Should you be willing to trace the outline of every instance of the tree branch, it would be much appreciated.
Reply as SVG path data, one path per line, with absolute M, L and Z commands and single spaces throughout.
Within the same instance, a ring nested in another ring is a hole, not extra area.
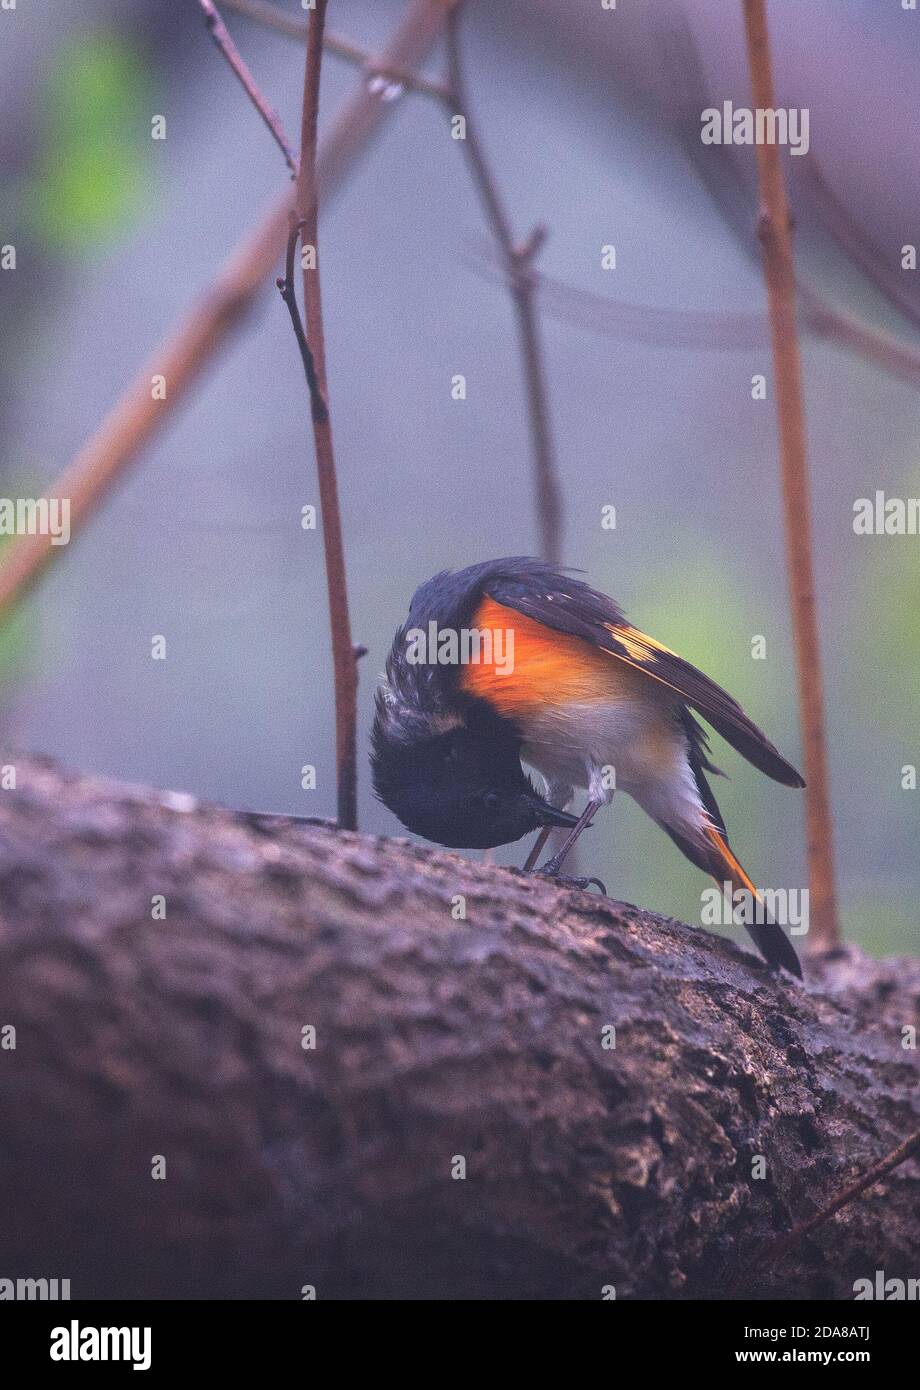
M 357 659 L 351 636 L 345 560 L 332 429 L 328 399 L 318 241 L 318 195 L 316 165 L 320 81 L 327 0 L 316 0 L 316 7 L 310 12 L 303 95 L 300 162 L 297 184 L 297 219 L 293 222 L 287 243 L 286 276 L 280 288 L 292 318 L 309 390 L 321 508 L 334 673 L 338 826 L 351 831 L 357 828 Z M 300 321 L 293 281 L 294 254 L 299 231 L 304 248 L 313 251 L 314 265 L 303 257 L 303 277 L 306 331 Z
M 47 761 L 4 755 L 18 782 L 0 796 L 0 1106 L 3 1119 L 0 1268 L 7 1275 L 67 1274 L 74 1298 L 299 1298 L 306 1282 L 320 1298 L 601 1299 L 612 1284 L 619 1298 L 853 1298 L 855 1280 L 882 1268 L 889 1277 L 916 1278 L 920 1230 L 920 1174 L 910 1165 L 797 1248 L 782 1269 L 748 1258 L 820 1193 L 833 1192 L 918 1124 L 918 1054 L 900 1046 L 904 1023 L 918 1016 L 920 961 L 869 959 L 853 947 L 808 961 L 806 988 L 781 983 L 743 946 L 669 919 L 430 847 L 226 808 L 63 772 Z M 151 1180 L 151 1156 L 166 1163 L 166 1181 Z
M 789 211 L 778 144 L 759 143 L 756 147 L 761 204 L 758 228 L 762 243 L 775 371 L 788 572 L 797 668 L 804 762 L 811 925 L 809 947 L 816 950 L 831 947 L 839 941 L 826 751 L 819 633 L 816 611 L 810 501 L 795 300 L 796 294 Z M 742 0 L 754 107 L 767 110 L 773 107 L 773 83 L 764 0 Z
M 223 0 L 225 7 L 299 42 L 306 43 L 308 34 L 308 20 L 291 16 L 279 5 L 268 0 Z
M 199 0 L 208 30 L 215 44 L 237 77 L 253 105 L 271 133 L 282 153 L 293 178 L 297 173 L 297 162 L 277 115 L 267 102 L 233 41 L 212 0 Z
M 294 266 L 297 242 L 306 223 L 296 219 L 296 214 L 292 212 L 285 262 L 285 275 L 276 281 L 282 299 L 288 309 L 303 365 L 311 403 L 311 416 L 314 421 L 328 419 L 328 406 L 317 375 L 313 354 L 305 333 L 296 297 Z
M 371 78 L 436 98 L 446 107 L 449 116 L 462 115 L 466 124 L 464 144 L 476 186 L 498 245 L 506 281 L 512 296 L 518 323 L 534 462 L 535 500 L 542 554 L 557 561 L 561 558 L 562 499 L 556 473 L 543 360 L 534 297 L 536 282 L 532 265 L 546 237 L 545 228 L 537 227 L 523 244 L 516 243 L 507 214 L 472 117 L 462 65 L 459 40 L 459 17 L 462 0 L 450 0 L 447 28 L 448 82 L 441 84 L 415 74 L 405 68 L 381 63 L 358 45 L 342 37 L 325 34 L 324 49 L 360 67 Z M 295 33 L 288 18 L 276 6 L 261 0 L 224 0 L 233 9 L 300 39 L 301 31 Z
M 609 338 L 702 351 L 737 351 L 755 349 L 769 342 L 769 318 L 764 314 L 666 308 L 636 303 L 571 286 L 541 272 L 532 271 L 540 294 L 541 307 L 548 316 Z M 920 351 L 822 299 L 807 286 L 797 280 L 800 320 L 814 336 L 830 341 L 913 387 L 920 389 Z M 469 255 L 468 262 L 476 271 L 504 280 L 503 266 L 488 251 Z
M 361 47 L 342 36 L 331 32 L 327 28 L 324 35 L 324 52 L 342 59 L 362 69 L 369 79 L 378 78 L 388 83 L 441 100 L 446 96 L 443 84 L 415 73 L 411 69 L 376 59 Z M 308 22 L 291 17 L 271 0 L 223 0 L 225 7 L 258 23 L 303 43 L 307 40 Z M 371 82 L 371 90 L 380 90 L 386 98 L 391 95 Z
M 813 155 L 808 155 L 806 168 L 811 191 L 823 221 L 842 250 L 893 307 L 916 328 L 920 328 L 920 304 L 908 293 L 901 273 L 891 269 L 884 255 L 866 234 L 854 218 L 829 187 Z

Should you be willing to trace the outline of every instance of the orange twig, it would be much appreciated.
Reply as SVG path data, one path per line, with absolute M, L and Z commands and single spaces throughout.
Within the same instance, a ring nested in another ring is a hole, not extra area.
M 316 165 L 319 95 L 327 0 L 318 0 L 310 13 L 303 93 L 300 164 L 297 186 L 298 221 L 294 219 L 288 239 L 285 277 L 278 284 L 291 316 L 309 390 L 319 488 L 333 656 L 336 734 L 337 818 L 339 829 L 357 829 L 357 654 L 351 639 L 346 573 L 331 418 L 329 413 L 318 247 L 318 199 Z M 294 261 L 297 239 L 302 232 L 302 245 L 313 249 L 316 263 L 309 268 L 304 260 L 303 277 L 306 332 L 301 323 L 294 290 Z
M 758 229 L 762 244 L 775 370 L 788 571 L 799 688 L 800 713 L 806 782 L 806 814 L 812 926 L 809 941 L 812 950 L 829 948 L 839 943 L 826 753 L 819 639 L 814 588 L 810 506 L 795 299 L 795 282 L 789 211 L 778 145 L 763 143 L 756 145 L 761 204 Z M 773 108 L 773 83 L 764 0 L 742 0 L 754 104 L 757 109 Z

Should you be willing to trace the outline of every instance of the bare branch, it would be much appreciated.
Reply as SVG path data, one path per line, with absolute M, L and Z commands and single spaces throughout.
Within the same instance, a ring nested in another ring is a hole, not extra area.
M 916 388 L 920 387 L 920 352 L 891 334 L 875 328 L 857 316 L 834 306 L 803 284 L 799 283 L 799 295 L 803 319 L 817 336 L 824 337 L 850 349 L 880 368 Z
M 533 263 L 546 237 L 545 229 L 537 226 L 525 243 L 516 244 L 509 218 L 471 116 L 462 65 L 459 42 L 460 0 L 445 0 L 449 7 L 447 31 L 448 83 L 438 83 L 397 66 L 379 61 L 354 42 L 326 33 L 324 49 L 359 67 L 387 96 L 389 84 L 439 99 L 451 115 L 463 115 L 466 125 L 464 145 L 478 191 L 500 250 L 505 278 L 511 293 L 518 322 L 535 469 L 535 495 L 543 555 L 559 560 L 561 552 L 562 500 L 556 472 L 538 322 L 535 310 Z M 303 38 L 301 29 L 295 33 L 287 16 L 265 0 L 225 0 L 229 7 L 294 37 Z
M 872 242 L 827 184 L 813 156 L 809 154 L 807 168 L 810 187 L 822 219 L 841 248 L 890 304 L 914 326 L 920 328 L 920 304 L 907 293 L 906 286 L 898 271 L 892 270 L 881 250 Z
M 448 84 L 447 106 L 465 119 L 465 147 L 477 187 L 499 247 L 507 282 L 516 310 L 524 367 L 531 435 L 534 454 L 536 504 L 539 521 L 542 552 L 547 559 L 559 560 L 561 552 L 562 505 L 552 446 L 544 368 L 534 301 L 535 282 L 532 263 L 546 236 L 544 228 L 537 227 L 526 242 L 519 245 L 515 242 L 510 222 L 478 135 L 467 95 L 459 43 L 459 5 L 455 3 L 449 12 L 447 26 Z
M 551 317 L 609 338 L 700 351 L 738 351 L 761 347 L 769 342 L 769 318 L 759 313 L 664 308 L 636 303 L 571 286 L 541 272 L 533 271 L 543 311 Z M 807 286 L 798 281 L 799 315 L 803 326 L 818 337 L 835 343 L 915 388 L 920 389 L 920 351 L 828 302 Z M 490 246 L 465 258 L 476 271 L 504 281 L 503 267 Z
M 279 5 L 268 0 L 222 0 L 226 8 L 245 16 L 262 25 L 303 43 L 307 42 L 308 28 L 308 20 L 291 16 Z
M 297 175 L 297 162 L 283 129 L 279 117 L 268 104 L 256 83 L 249 69 L 235 45 L 212 0 L 199 0 L 207 27 L 215 44 L 239 80 L 247 95 L 271 133 L 282 152 L 293 177 Z
M 518 319 L 535 464 L 536 501 L 543 553 L 550 559 L 561 558 L 561 500 L 552 449 L 545 382 L 533 296 L 532 264 L 546 237 L 545 229 L 537 226 L 525 243 L 518 245 L 470 113 L 460 55 L 457 0 L 448 0 L 447 41 L 449 84 L 437 84 L 375 60 L 355 43 L 325 35 L 323 48 L 356 64 L 370 77 L 379 79 L 384 96 L 387 82 L 437 97 L 452 115 L 461 113 L 465 122 L 465 146 L 478 190 L 497 241 Z M 286 277 L 278 283 L 291 317 L 310 390 L 321 492 L 325 483 L 330 498 L 323 502 L 324 538 L 333 515 L 338 518 L 337 486 L 325 388 L 325 368 L 318 266 L 304 275 L 307 333 L 301 324 L 293 286 L 292 269 L 296 229 L 289 239 Z M 326 557 L 332 615 L 337 698 L 337 746 L 339 754 L 340 823 L 349 811 L 341 802 L 353 751 L 353 720 L 347 710 L 353 694 L 346 679 L 345 651 L 351 652 L 350 636 L 337 639 L 336 632 L 349 633 L 344 563 L 339 533 Z M 299 195 L 304 244 L 316 246 L 316 202 Z M 271 6 L 231 0 L 231 6 L 268 23 L 276 19 Z M 307 99 L 318 91 L 319 53 L 315 57 L 315 80 L 305 88 L 304 121 L 308 115 Z M 302 150 L 306 150 L 310 132 L 305 124 Z M 324 26 L 326 5 L 322 4 L 321 32 Z M 302 170 L 301 184 L 310 182 Z M 354 673 L 354 658 L 347 664 Z
M 362 69 L 370 81 L 372 90 L 381 90 L 387 99 L 399 93 L 388 90 L 390 86 L 415 92 L 442 101 L 446 99 L 448 92 L 444 84 L 411 71 L 403 67 L 393 65 L 377 59 L 361 47 L 340 35 L 327 34 L 324 46 L 329 53 Z M 383 85 L 375 89 L 374 80 Z
M 446 90 L 443 84 L 415 73 L 404 67 L 377 60 L 363 48 L 344 37 L 333 33 L 327 29 L 324 36 L 324 52 L 342 59 L 362 69 L 369 79 L 379 78 L 381 82 L 414 91 L 444 101 Z M 308 21 L 293 18 L 270 0 L 223 0 L 224 7 L 300 42 L 307 42 Z M 379 90 L 387 97 L 394 96 L 382 86 Z
M 297 241 L 306 224 L 292 213 L 285 262 L 285 275 L 276 281 L 282 299 L 288 309 L 303 365 L 311 403 L 311 415 L 314 421 L 327 419 L 328 415 L 328 406 L 318 380 L 313 354 L 307 340 L 297 302 L 294 275 L 294 264 Z
M 316 165 L 319 95 L 327 0 L 316 0 L 316 8 L 310 12 L 303 95 L 300 164 L 297 186 L 297 219 L 293 220 L 287 244 L 286 275 L 279 287 L 290 313 L 309 389 L 319 487 L 333 657 L 336 734 L 337 799 L 339 829 L 357 829 L 357 656 L 351 636 L 344 548 L 331 420 L 329 410 L 318 245 L 318 195 Z M 303 276 L 306 331 L 301 323 L 294 288 L 294 256 L 299 232 L 305 247 L 313 250 L 313 265 L 303 258 Z
M 788 571 L 796 657 L 806 785 L 806 811 L 811 920 L 809 944 L 812 951 L 831 948 L 840 941 L 837 916 L 824 721 L 819 636 L 816 612 L 810 502 L 801 383 L 801 370 L 796 320 L 796 291 L 789 211 L 778 145 L 763 143 L 756 144 L 761 206 L 757 230 L 762 242 L 775 372 Z M 742 0 L 754 107 L 760 109 L 773 108 L 773 83 L 764 0 Z

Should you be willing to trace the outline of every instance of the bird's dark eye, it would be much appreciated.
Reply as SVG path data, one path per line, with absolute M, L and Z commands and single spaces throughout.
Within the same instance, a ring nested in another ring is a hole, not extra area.
M 500 797 L 498 793 L 494 791 L 489 791 L 484 793 L 482 799 L 484 807 L 490 811 L 494 811 L 498 809 L 500 805 Z

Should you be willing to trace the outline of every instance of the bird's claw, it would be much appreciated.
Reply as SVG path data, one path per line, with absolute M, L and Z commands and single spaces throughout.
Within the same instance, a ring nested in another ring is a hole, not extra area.
M 548 877 L 552 881 L 561 887 L 587 891 L 591 885 L 595 885 L 603 896 L 608 896 L 604 883 L 596 877 L 579 877 L 566 875 L 558 872 L 553 872 L 552 868 L 545 867 L 536 871 L 542 876 Z

